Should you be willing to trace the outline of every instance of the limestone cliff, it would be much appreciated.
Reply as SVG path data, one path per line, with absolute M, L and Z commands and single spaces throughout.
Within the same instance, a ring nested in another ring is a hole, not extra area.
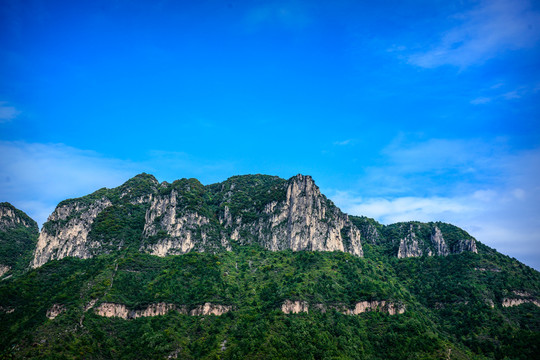
M 56 208 L 42 228 L 32 262 L 32 267 L 38 267 L 51 260 L 69 257 L 89 258 L 96 255 L 108 253 L 128 247 L 132 241 L 140 241 L 139 218 L 144 219 L 144 212 L 153 198 L 158 184 L 153 175 L 141 174 L 131 179 L 116 189 L 101 189 L 85 197 L 63 201 Z
M 286 181 L 274 181 L 265 186 L 261 183 L 252 185 L 255 193 L 260 192 L 254 201 L 249 201 L 247 207 L 241 211 L 230 211 L 229 202 L 234 203 L 232 191 L 238 186 L 233 182 L 224 184 L 220 192 L 226 194 L 225 198 L 220 205 L 223 209 L 219 219 L 230 234 L 230 238 L 244 244 L 249 243 L 256 243 L 267 249 L 274 251 L 289 249 L 295 251 L 307 250 L 314 251 L 344 251 L 359 256 L 363 256 L 360 231 L 349 219 L 347 215 L 343 213 L 329 200 L 322 194 L 310 176 L 298 175 Z M 274 196 L 266 196 L 269 192 Z
M 342 251 L 361 257 L 364 253 L 361 240 L 384 249 L 390 254 L 399 258 L 437 255 L 441 256 L 466 251 L 476 252 L 476 242 L 469 234 L 450 224 L 409 222 L 384 226 L 369 218 L 350 216 L 344 213 L 322 194 L 310 176 L 297 175 L 287 180 L 275 176 L 259 175 L 234 176 L 223 182 L 204 186 L 197 179 L 182 179 L 169 183 L 159 183 L 153 176 L 141 173 L 115 189 L 102 189 L 84 197 L 61 202 L 49 217 L 40 234 L 31 264 L 35 268 L 51 260 L 70 256 L 85 258 L 122 251 L 141 252 L 159 256 L 184 254 L 191 251 L 212 252 L 231 249 L 233 244 L 255 244 L 272 251 L 288 250 L 299 251 Z
M 0 203 L 0 231 L 4 232 L 21 227 L 29 228 L 37 231 L 38 229 L 36 222 L 23 212 L 19 210 L 9 203 L 5 202 Z
M 28 267 L 33 252 L 35 248 L 39 230 L 37 224 L 26 214 L 9 203 L 0 203 L 0 278 L 9 276 L 22 271 Z
M 134 319 L 142 317 L 149 317 L 166 315 L 169 311 L 176 311 L 181 314 L 193 316 L 201 316 L 212 315 L 219 316 L 232 310 L 232 306 L 209 303 L 208 302 L 201 305 L 199 305 L 190 310 L 184 305 L 178 305 L 167 303 L 159 303 L 149 304 L 146 308 L 139 310 L 130 310 L 124 304 L 107 303 L 103 303 L 94 309 L 95 314 L 105 317 L 118 317 L 126 320 L 130 319 Z
M 372 311 L 385 312 L 391 315 L 402 314 L 405 312 L 405 305 L 391 302 L 382 300 L 384 301 L 361 301 L 356 303 L 352 309 L 343 304 L 328 306 L 321 304 L 314 304 L 312 308 L 320 312 L 325 312 L 329 309 L 333 309 L 346 315 L 357 315 L 365 312 Z M 309 304 L 305 301 L 296 301 L 286 300 L 281 307 L 281 311 L 286 314 L 295 314 L 305 312 L 305 313 L 309 312 Z
M 393 245 L 396 247 L 394 251 L 398 258 L 416 257 L 423 256 L 446 256 L 450 254 L 456 254 L 468 251 L 476 253 L 476 240 L 464 231 L 452 225 L 443 223 L 431 223 L 409 222 L 390 225 L 384 228 L 387 245 L 391 250 Z
M 38 267 L 53 259 L 59 259 L 69 256 L 83 258 L 89 258 L 92 254 L 92 250 L 100 247 L 100 243 L 96 242 L 87 241 L 91 226 L 98 214 L 107 207 L 112 205 L 111 201 L 104 196 L 89 203 L 75 201 L 64 204 L 61 203 L 49 217 L 39 236 L 39 237 L 32 264 L 33 267 Z
M 170 184 L 164 184 L 159 194 L 155 196 L 145 216 L 145 223 L 142 236 L 143 240 L 140 247 L 141 251 L 160 256 L 183 254 L 193 250 L 200 251 L 216 250 L 221 248 L 229 249 L 228 240 L 223 236 L 221 227 L 209 209 L 205 200 L 206 190 L 202 184 L 195 179 L 182 179 Z

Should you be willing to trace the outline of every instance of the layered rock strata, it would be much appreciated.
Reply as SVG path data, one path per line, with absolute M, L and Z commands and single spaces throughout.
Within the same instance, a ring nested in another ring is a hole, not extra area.
M 165 315 L 171 311 L 176 311 L 184 315 L 199 316 L 212 315 L 219 316 L 232 310 L 232 306 L 228 306 L 219 304 L 207 303 L 199 305 L 189 311 L 186 305 L 180 306 L 168 303 L 158 303 L 148 305 L 145 309 L 137 310 L 130 310 L 124 304 L 108 303 L 103 303 L 94 309 L 95 314 L 106 317 L 118 317 L 124 319 L 134 319 L 142 317 L 148 317 Z
M 406 307 L 402 304 L 398 304 L 386 301 L 363 301 L 355 304 L 355 307 L 351 309 L 344 305 L 335 305 L 329 307 L 323 304 L 315 304 L 311 307 L 317 311 L 325 312 L 329 309 L 333 309 L 346 315 L 356 315 L 370 311 L 375 311 L 388 313 L 389 315 L 404 314 Z M 305 312 L 305 313 L 309 312 L 309 304 L 304 301 L 296 301 L 286 300 L 281 307 L 282 312 L 286 314 L 295 314 Z

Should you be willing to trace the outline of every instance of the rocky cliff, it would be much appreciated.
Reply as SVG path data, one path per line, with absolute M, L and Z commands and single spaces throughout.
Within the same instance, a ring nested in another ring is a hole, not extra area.
M 0 277 L 9 276 L 15 272 L 24 270 L 28 265 L 32 253 L 35 247 L 39 229 L 35 221 L 22 211 L 17 209 L 11 204 L 5 202 L 0 204 Z
M 184 254 L 190 251 L 209 251 L 230 250 L 232 241 L 241 244 L 257 244 L 269 250 L 283 250 L 344 251 L 359 256 L 363 255 L 359 231 L 344 213 L 322 194 L 310 176 L 298 175 L 288 180 L 261 175 L 236 176 L 222 183 L 205 186 L 195 179 L 180 179 L 171 184 L 164 182 L 159 184 L 153 176 L 142 173 L 116 189 L 102 189 L 82 198 L 66 200 L 58 205 L 45 224 L 39 238 L 31 266 L 38 267 L 51 260 L 69 256 L 87 258 L 116 251 L 138 251 L 160 256 Z
M 359 256 L 363 256 L 363 252 L 358 228 L 350 221 L 347 215 L 342 212 L 329 200 L 323 195 L 310 176 L 298 175 L 286 181 L 272 177 L 246 179 L 236 178 L 224 183 L 216 189 L 221 196 L 219 206 L 219 218 L 231 239 L 244 244 L 255 243 L 269 250 L 275 251 L 289 249 L 295 251 L 307 250 L 314 251 L 344 251 Z M 247 187 L 254 192 L 246 202 L 247 206 L 239 207 L 237 203 L 238 199 L 233 192 L 240 187 L 245 180 L 249 181 Z
M 383 249 L 387 254 L 402 258 L 426 256 L 446 256 L 452 254 L 458 254 L 464 252 L 470 252 L 477 253 L 476 241 L 473 237 L 463 230 L 453 225 L 440 222 L 421 223 L 416 221 L 399 223 L 388 225 L 383 225 L 370 218 L 351 216 L 350 219 L 360 230 L 364 242 L 375 245 Z
M 409 222 L 384 226 L 369 218 L 350 216 L 344 213 L 325 197 L 310 176 L 297 175 L 287 180 L 275 176 L 259 175 L 234 176 L 223 182 L 205 186 L 195 179 L 182 179 L 169 183 L 159 183 L 152 175 L 140 174 L 115 189 L 102 189 L 84 197 L 61 202 L 49 217 L 40 234 L 32 263 L 32 267 L 38 267 L 51 260 L 70 256 L 84 258 L 117 252 L 141 252 L 159 256 L 184 254 L 191 251 L 208 252 L 231 250 L 234 244 L 259 246 L 272 251 L 286 250 L 301 251 L 340 251 L 363 257 L 362 239 L 369 244 L 382 248 L 390 255 L 399 257 L 444 256 L 465 251 L 476 252 L 476 242 L 469 234 L 450 224 Z

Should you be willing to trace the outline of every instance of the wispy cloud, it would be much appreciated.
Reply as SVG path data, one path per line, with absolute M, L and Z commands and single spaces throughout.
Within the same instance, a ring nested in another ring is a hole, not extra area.
M 492 101 L 492 98 L 486 97 L 479 97 L 470 101 L 471 104 L 475 105 L 479 105 L 486 104 Z
M 540 270 L 540 222 L 540 187 L 536 181 L 540 176 L 540 148 L 513 153 L 507 151 L 502 140 L 493 144 L 483 143 L 479 141 L 432 139 L 412 144 L 399 139 L 386 148 L 380 167 L 369 169 L 358 182 L 362 189 L 379 189 L 375 191 L 328 191 L 330 198 L 345 211 L 354 215 L 365 215 L 387 224 L 402 221 L 416 220 L 421 221 L 443 221 L 453 223 L 465 229 L 482 242 L 504 253 L 515 257 Z
M 533 11 L 529 0 L 484 0 L 478 7 L 470 11 L 453 15 L 459 24 L 442 34 L 439 42 L 428 50 L 414 54 L 409 57 L 409 62 L 420 67 L 432 68 L 444 65 L 451 65 L 463 68 L 476 64 L 480 64 L 508 50 L 515 50 L 534 46 L 540 39 L 540 13 Z
M 146 159 L 136 162 L 128 160 L 107 157 L 96 152 L 79 149 L 62 144 L 48 144 L 0 141 L 0 201 L 8 201 L 26 212 L 41 225 L 58 203 L 64 199 L 83 196 L 104 187 L 116 187 L 138 173 L 145 172 L 152 173 L 161 181 L 166 180 L 171 181 L 185 177 L 195 177 L 206 183 L 221 181 L 237 172 L 233 164 L 225 161 L 214 162 L 197 159 L 184 152 L 151 151 Z
M 0 123 L 4 123 L 12 120 L 16 118 L 20 113 L 15 107 L 11 106 L 9 106 L 7 102 L 0 102 Z
M 347 140 L 337 141 L 336 141 L 333 143 L 334 145 L 343 146 L 351 144 L 354 141 L 351 139 L 345 139 Z
M 503 84 L 497 84 L 489 88 L 482 90 L 483 95 L 474 99 L 470 101 L 471 104 L 476 105 L 482 105 L 490 103 L 497 101 L 511 101 L 519 99 L 536 94 L 539 88 L 537 84 L 531 85 L 533 86 L 524 85 L 514 88 L 505 88 Z
M 61 144 L 35 144 L 20 142 L 7 142 L 1 141 L 0 148 L 0 199 L 11 202 L 26 212 L 39 223 L 43 222 L 59 201 L 68 198 L 82 196 L 103 187 L 117 186 L 134 174 L 134 167 L 129 162 L 106 158 L 94 152 L 81 150 Z

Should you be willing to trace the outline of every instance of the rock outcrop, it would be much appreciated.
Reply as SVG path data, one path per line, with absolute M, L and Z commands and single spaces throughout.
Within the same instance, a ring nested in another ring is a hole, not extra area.
M 52 320 L 55 319 L 55 318 L 66 310 L 64 305 L 58 304 L 53 304 L 53 306 L 47 310 L 46 316 L 50 319 Z
M 170 194 L 162 196 L 157 196 L 153 201 L 149 210 L 147 210 L 143 234 L 144 239 L 155 238 L 152 242 L 146 242 L 142 244 L 141 251 L 160 256 L 184 254 L 194 249 L 204 251 L 211 231 L 210 220 L 206 217 L 193 210 L 184 210 L 182 204 L 182 196 L 176 190 L 172 190 Z
M 516 306 L 527 303 L 531 303 L 535 305 L 540 307 L 540 301 L 536 299 L 513 298 L 512 298 L 504 298 L 502 302 L 502 306 L 505 307 L 511 307 Z
M 423 256 L 423 252 L 420 248 L 418 240 L 417 240 L 413 225 L 410 225 L 410 228 L 407 234 L 404 238 L 400 240 L 400 243 L 397 255 L 398 258 L 415 257 Z
M 243 212 L 232 216 L 230 210 L 226 205 L 220 220 L 229 231 L 231 239 L 244 243 L 250 243 L 254 242 L 269 250 L 275 251 L 289 249 L 295 251 L 307 250 L 312 251 L 345 251 L 357 256 L 363 256 L 363 251 L 360 239 L 360 231 L 349 219 L 347 215 L 343 213 L 329 200 L 322 194 L 310 176 L 298 175 L 279 185 L 273 191 L 277 193 L 274 200 L 266 202 L 255 219 L 247 219 Z
M 9 203 L 0 203 L 0 277 L 6 278 L 23 271 L 29 267 L 29 263 L 33 252 L 35 248 L 39 231 L 37 223 L 26 214 Z
M 440 256 L 446 256 L 450 253 L 443 236 L 441 230 L 436 226 L 435 226 L 432 231 L 430 238 L 432 244 L 434 248 L 434 254 Z
M 209 303 L 199 305 L 189 311 L 186 305 L 179 306 L 168 303 L 158 303 L 148 305 L 145 309 L 137 310 L 130 310 L 124 304 L 107 303 L 103 303 L 94 309 L 95 314 L 106 317 L 118 317 L 124 319 L 134 319 L 142 317 L 149 317 L 166 315 L 169 311 L 176 311 L 184 315 L 199 316 L 214 315 L 219 316 L 232 310 L 232 306 Z
M 325 312 L 330 308 L 347 315 L 356 315 L 370 311 L 375 311 L 388 313 L 389 315 L 401 314 L 405 312 L 405 306 L 402 304 L 398 304 L 386 301 L 362 301 L 355 304 L 355 307 L 351 309 L 342 304 L 340 305 L 327 306 L 323 304 L 314 304 L 312 308 L 321 312 Z M 296 301 L 286 300 L 281 307 L 281 311 L 286 314 L 295 314 L 305 312 L 305 313 L 309 312 L 309 304 L 304 301 Z
M 4 274 L 8 273 L 11 268 L 11 266 L 0 264 L 0 276 L 1 278 Z
M 19 227 L 30 228 L 38 231 L 36 222 L 27 215 L 21 211 L 17 209 L 9 203 L 5 202 L 0 203 L 0 231 L 5 232 L 12 229 Z
M 291 313 L 295 314 L 297 313 L 306 312 L 307 313 L 309 309 L 309 306 L 307 302 L 303 301 L 295 301 L 287 300 L 282 304 L 281 309 L 281 311 L 286 314 L 291 314 Z
M 452 225 L 441 223 L 426 223 L 410 222 L 390 225 L 389 228 L 393 227 L 394 229 L 390 234 L 400 234 L 401 238 L 397 250 L 397 257 L 402 258 L 426 256 L 444 256 L 461 253 L 465 251 L 476 253 L 476 240 L 462 230 Z M 446 237 L 451 237 L 451 242 L 447 241 Z M 391 235 L 390 241 L 394 241 Z M 445 228 L 442 231 L 441 227 Z
M 117 188 L 99 190 L 83 198 L 67 200 L 59 204 L 44 226 L 39 237 L 32 262 L 32 267 L 38 267 L 51 260 L 70 256 L 85 258 L 127 249 L 159 256 L 184 254 L 191 251 L 212 252 L 232 249 L 233 244 L 247 245 L 252 244 L 273 251 L 289 250 L 296 251 L 337 251 L 346 252 L 363 257 L 362 236 L 368 242 L 400 258 L 437 255 L 442 256 L 468 251 L 476 252 L 476 241 L 463 230 L 448 224 L 411 222 L 384 226 L 369 218 L 348 216 L 323 195 L 310 176 L 297 175 L 287 180 L 265 175 L 235 176 L 221 183 L 204 186 L 197 179 L 182 179 L 171 183 L 159 183 L 152 175 L 140 174 Z
M 92 223 L 100 212 L 107 207 L 112 205 L 111 201 L 104 196 L 89 203 L 81 201 L 73 201 L 66 203 L 61 203 L 49 217 L 39 236 L 32 264 L 33 267 L 38 267 L 53 259 L 61 259 L 68 256 L 83 258 L 89 258 L 92 254 L 92 250 L 101 247 L 100 242 L 88 242 L 87 238 L 90 231 Z

